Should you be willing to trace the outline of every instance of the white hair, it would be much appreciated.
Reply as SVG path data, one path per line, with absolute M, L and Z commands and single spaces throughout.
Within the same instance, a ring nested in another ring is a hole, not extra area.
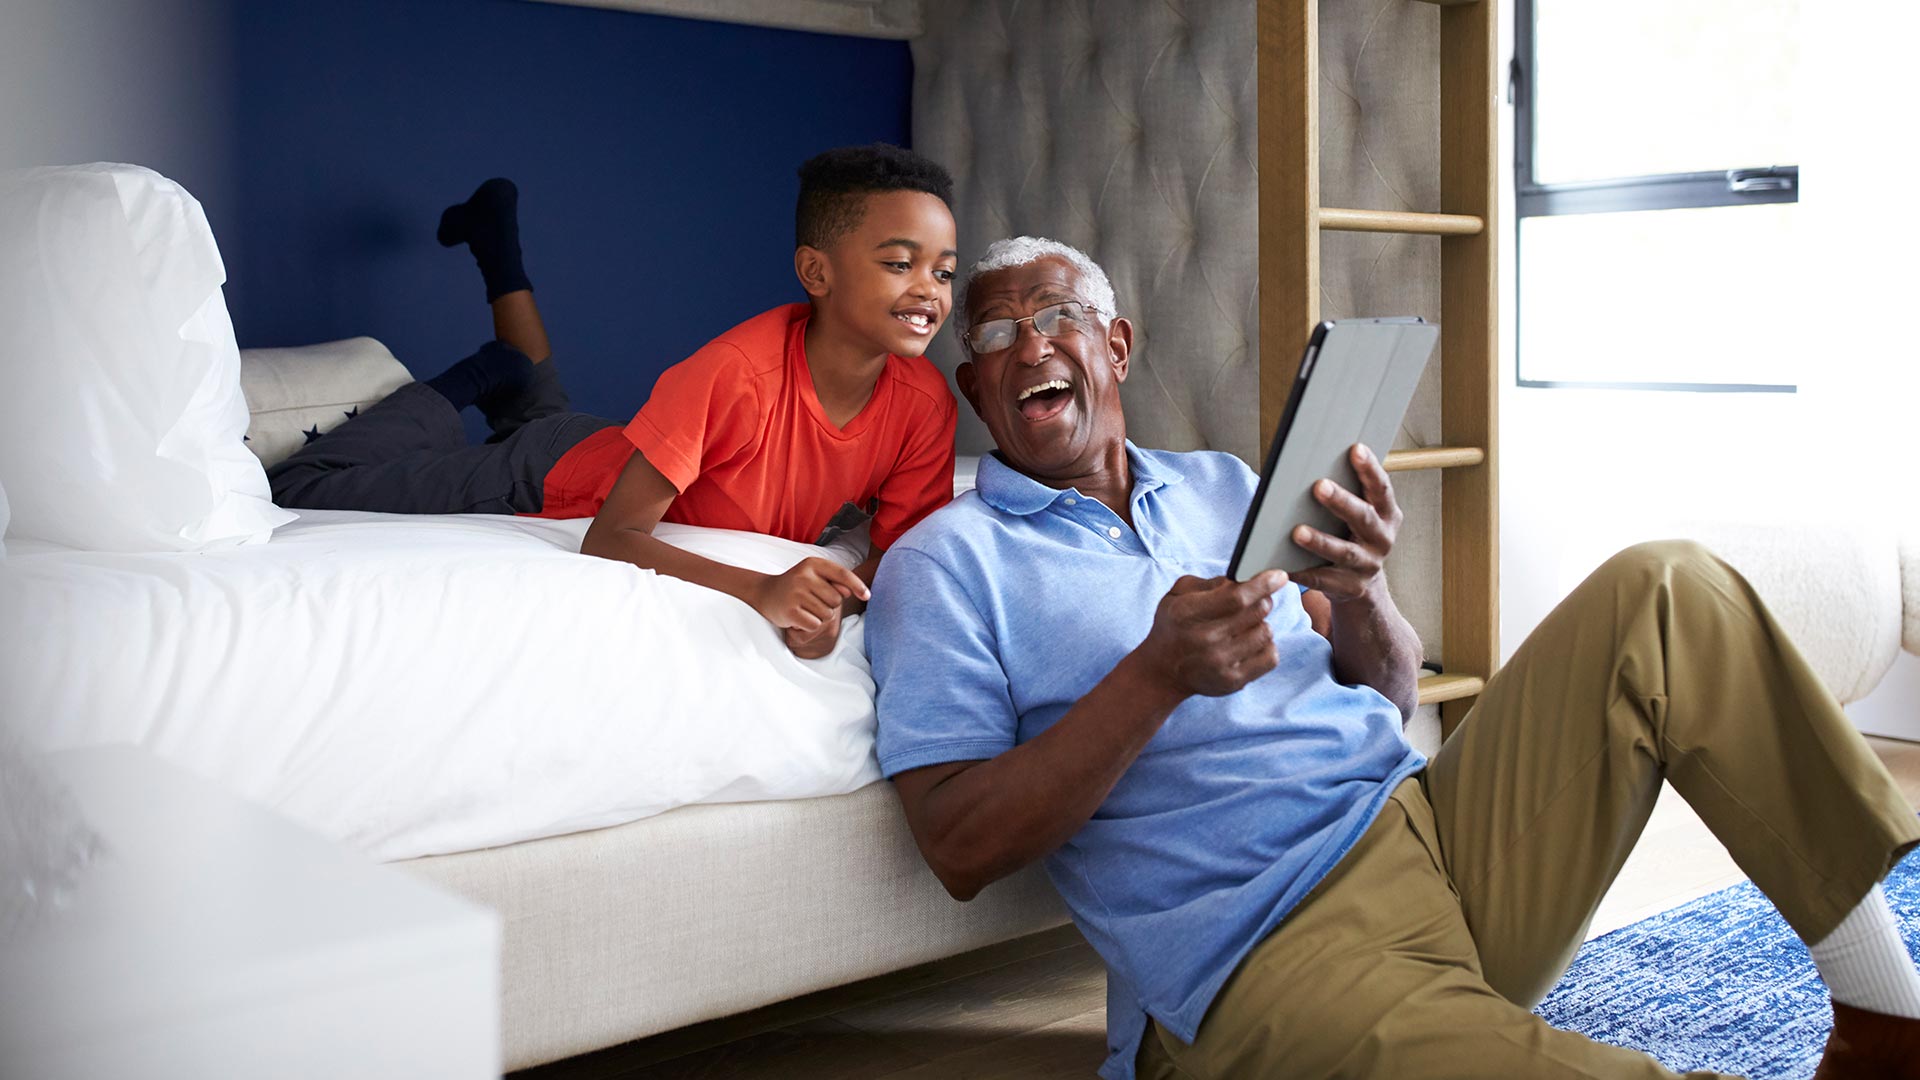
M 957 299 L 956 308 L 964 318 L 971 319 L 969 301 L 974 283 L 984 274 L 1024 266 L 1047 257 L 1059 257 L 1079 271 L 1085 301 L 1109 318 L 1117 314 L 1115 294 L 1107 275 L 1087 254 L 1065 243 L 1042 237 L 1020 236 L 995 241 L 970 269 Z

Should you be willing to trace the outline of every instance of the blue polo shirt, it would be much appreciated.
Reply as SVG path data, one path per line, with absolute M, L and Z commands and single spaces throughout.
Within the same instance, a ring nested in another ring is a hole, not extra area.
M 1129 1079 L 1148 1014 L 1190 1043 L 1215 995 L 1246 953 L 1275 927 L 1361 836 L 1397 783 L 1425 764 L 1404 739 L 1399 710 L 1374 689 L 1341 685 L 1332 677 L 1330 644 L 1311 629 L 1296 586 L 1281 590 L 1269 620 L 1280 656 L 1277 669 L 1225 698 L 1192 697 L 1174 711 L 1086 825 L 1044 863 L 1051 880 L 1108 969 L 1108 1057 L 1101 1076 Z M 991 457 L 982 460 L 976 487 L 908 532 L 882 560 L 866 622 L 866 640 L 878 689 L 877 754 L 885 776 L 944 762 L 991 758 L 1044 732 L 1147 636 L 1157 604 L 1180 575 L 1223 576 L 1258 477 L 1231 454 L 1143 451 L 1129 443 L 1134 529 L 1097 500 L 1040 484 Z

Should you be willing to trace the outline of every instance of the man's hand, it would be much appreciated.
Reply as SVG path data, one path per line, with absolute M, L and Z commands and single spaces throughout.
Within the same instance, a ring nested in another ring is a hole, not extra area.
M 836 605 L 827 620 L 816 630 L 811 632 L 794 629 L 781 629 L 782 640 L 795 657 L 808 660 L 822 658 L 832 651 L 837 643 L 842 623 L 842 608 Z
M 1384 562 L 1394 543 L 1402 517 L 1385 470 L 1367 446 L 1355 444 L 1349 457 L 1362 486 L 1363 498 L 1325 479 L 1314 484 L 1314 498 L 1347 525 L 1352 539 L 1339 539 L 1304 524 L 1294 528 L 1293 541 L 1303 548 L 1329 560 L 1330 565 L 1299 572 L 1295 579 L 1307 588 L 1321 592 L 1336 604 L 1377 595 L 1385 587 Z
M 764 578 L 753 591 L 752 606 L 773 625 L 783 631 L 796 631 L 812 639 L 832 623 L 834 628 L 825 648 L 830 649 L 837 634 L 841 604 L 850 596 L 865 600 L 870 596 L 866 586 L 852 570 L 824 558 L 808 557 L 784 573 Z
M 1221 696 L 1232 693 L 1275 668 L 1278 654 L 1266 618 L 1273 608 L 1273 594 L 1288 582 L 1286 572 L 1270 569 L 1241 584 L 1224 577 L 1204 580 L 1189 576 L 1181 577 L 1159 602 L 1150 634 L 1136 651 L 1160 680 L 1182 695 Z

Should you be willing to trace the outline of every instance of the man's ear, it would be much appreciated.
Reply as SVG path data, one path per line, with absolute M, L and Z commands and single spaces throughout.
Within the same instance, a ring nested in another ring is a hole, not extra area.
M 1124 382 L 1128 375 L 1131 350 L 1133 342 L 1133 328 L 1130 321 L 1123 317 L 1114 317 L 1109 323 L 1108 342 L 1117 381 Z
M 955 372 L 956 382 L 963 397 L 967 400 L 977 416 L 981 415 L 977 397 L 978 385 L 978 374 L 973 363 L 969 361 L 959 365 Z
M 794 259 L 795 272 L 803 288 L 810 297 L 819 298 L 829 294 L 831 282 L 831 265 L 824 251 L 810 246 L 802 245 L 796 248 Z

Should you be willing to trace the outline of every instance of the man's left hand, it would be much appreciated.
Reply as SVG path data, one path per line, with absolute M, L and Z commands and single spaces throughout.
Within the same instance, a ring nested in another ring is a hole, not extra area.
M 842 608 L 835 605 L 817 630 L 805 631 L 793 628 L 780 628 L 782 639 L 794 656 L 801 659 L 819 659 L 829 654 L 836 645 L 842 625 Z
M 1307 588 L 1324 593 L 1335 604 L 1368 597 L 1385 586 L 1384 564 L 1395 540 L 1402 516 L 1385 469 L 1365 445 L 1357 444 L 1350 449 L 1350 459 L 1363 491 L 1359 496 L 1324 478 L 1315 484 L 1313 491 L 1316 500 L 1347 525 L 1352 539 L 1341 539 L 1306 525 L 1295 526 L 1292 538 L 1297 545 L 1330 561 L 1328 565 L 1295 573 L 1292 578 Z

